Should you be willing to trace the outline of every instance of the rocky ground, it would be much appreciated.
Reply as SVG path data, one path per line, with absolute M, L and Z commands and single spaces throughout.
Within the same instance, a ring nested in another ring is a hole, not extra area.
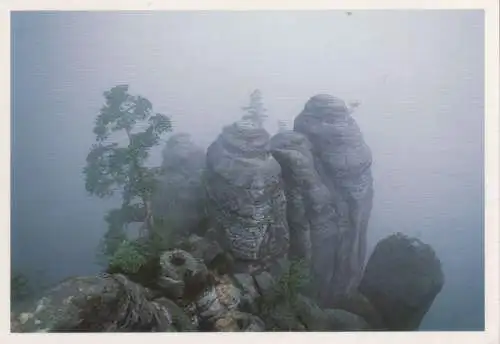
M 63 332 L 82 331 L 103 332 L 238 331 L 347 331 L 370 330 L 412 330 L 417 329 L 423 316 L 440 290 L 444 282 L 439 262 L 431 248 L 417 240 L 398 233 L 380 241 L 369 261 L 359 289 L 338 300 L 333 308 L 321 308 L 315 299 L 295 286 L 289 275 L 290 267 L 284 262 L 281 276 L 274 276 L 266 271 L 254 273 L 234 273 L 230 271 L 231 260 L 217 244 L 192 234 L 182 245 L 186 250 L 179 249 L 163 252 L 158 263 L 160 267 L 155 286 L 145 287 L 122 274 L 107 274 L 69 279 L 45 293 L 43 297 L 29 304 L 27 308 L 12 316 L 12 332 Z M 219 269 L 221 264 L 225 265 L 222 273 Z

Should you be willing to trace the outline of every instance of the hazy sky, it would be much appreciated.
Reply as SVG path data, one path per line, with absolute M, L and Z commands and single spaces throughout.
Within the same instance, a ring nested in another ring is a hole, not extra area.
M 222 127 L 238 119 L 251 91 L 260 87 L 270 116 L 266 126 L 274 134 L 278 118 L 291 124 L 310 96 L 319 93 L 329 93 L 349 100 L 358 99 L 363 103 L 354 114 L 373 152 L 375 187 L 374 207 L 369 228 L 370 251 L 378 240 L 397 230 L 415 236 L 433 245 L 443 264 L 447 283 L 423 323 L 423 329 L 475 329 L 483 327 L 483 210 L 484 24 L 482 11 L 355 11 L 350 17 L 343 11 L 288 12 L 18 13 L 12 15 L 13 109 L 12 259 L 16 266 L 32 269 L 44 269 L 51 280 L 70 275 L 93 273 L 95 269 L 93 252 L 104 230 L 103 216 L 110 203 L 86 196 L 81 172 L 90 146 L 93 142 L 93 121 L 103 101 L 102 92 L 119 83 L 130 83 L 132 93 L 139 93 L 152 101 L 156 111 L 171 115 L 176 131 L 190 132 L 198 144 L 206 146 L 217 136 Z

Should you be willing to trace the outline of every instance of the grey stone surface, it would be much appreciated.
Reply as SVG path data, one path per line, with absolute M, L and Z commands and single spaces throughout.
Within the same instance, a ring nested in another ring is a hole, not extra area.
M 170 311 L 165 305 L 147 300 L 145 288 L 130 281 L 122 275 L 106 275 L 102 276 L 76 277 L 66 280 L 50 290 L 40 299 L 32 303 L 30 307 L 16 316 L 12 324 L 12 332 L 164 332 L 175 331 Z
M 205 194 L 202 182 L 202 177 L 205 165 L 206 154 L 204 150 L 194 144 L 188 134 L 180 133 L 170 136 L 162 152 L 162 169 L 163 173 L 160 177 L 152 199 L 153 215 L 165 218 L 170 228 L 173 228 L 176 232 L 189 233 L 196 233 L 201 229 L 197 228 L 205 216 L 205 210 L 204 206 Z
M 418 328 L 423 317 L 427 312 L 444 285 L 444 277 L 440 262 L 432 248 L 419 240 L 397 233 L 382 240 L 378 243 L 368 262 L 359 288 L 360 292 L 366 296 L 381 315 L 385 325 L 390 330 L 413 330 Z
M 342 298 L 337 299 L 334 306 L 335 309 L 341 309 L 360 316 L 374 329 L 380 330 L 384 330 L 385 326 L 379 313 L 365 296 L 356 290 L 347 295 Z
M 170 312 L 173 326 L 175 327 L 177 331 L 182 332 L 192 332 L 197 330 L 189 317 L 181 307 L 171 300 L 164 297 L 159 298 L 154 300 L 154 302 L 163 306 Z
M 344 101 L 334 96 L 320 94 L 309 99 L 303 110 L 295 119 L 294 130 L 306 136 L 311 144 L 311 150 L 316 170 L 322 182 L 329 190 L 332 204 L 338 217 L 337 228 L 331 227 L 329 231 L 325 230 L 316 241 L 322 247 L 331 247 L 330 252 L 316 247 L 312 239 L 312 252 L 319 255 L 312 261 L 329 262 L 315 267 L 315 275 L 327 274 L 323 278 L 326 282 L 325 287 L 320 292 L 320 299 L 327 303 L 355 288 L 359 284 L 366 254 L 366 231 L 372 208 L 373 190 L 373 180 L 371 170 L 372 156 L 371 151 L 365 142 L 361 132 Z
M 350 331 L 369 330 L 370 326 L 361 316 L 339 309 L 327 309 L 323 312 L 325 312 L 327 320 L 327 326 L 328 330 L 337 331 Z
M 272 289 L 275 282 L 275 281 L 271 275 L 271 274 L 266 271 L 264 271 L 254 276 L 255 285 L 256 285 L 260 294 L 262 295 L 266 293 Z
M 214 240 L 210 240 L 209 238 L 203 237 L 193 234 L 187 238 L 180 243 L 180 248 L 181 248 L 189 252 L 194 257 L 203 261 L 207 267 L 211 264 L 216 257 L 224 253 L 222 249 L 218 243 Z
M 158 281 L 159 286 L 163 288 L 164 291 L 168 296 L 177 298 L 182 297 L 189 299 L 196 299 L 198 295 L 205 290 L 209 283 L 208 270 L 202 260 L 194 257 L 189 253 L 180 249 L 174 249 L 163 253 L 160 257 L 160 275 Z
M 261 319 L 254 315 L 243 312 L 237 311 L 232 311 L 227 313 L 222 317 L 216 321 L 214 326 L 216 331 L 225 332 L 260 332 L 265 330 L 265 325 Z
M 335 240 L 338 236 L 338 217 L 334 208 L 333 200 L 329 190 L 323 182 L 315 167 L 314 158 L 311 151 L 312 147 L 308 139 L 302 134 L 290 130 L 276 135 L 271 140 L 272 153 L 281 166 L 285 186 L 287 202 L 287 215 L 290 232 L 290 258 L 304 258 L 308 262 L 313 272 L 318 291 L 322 295 L 326 294 L 331 289 L 336 287 L 332 283 L 335 272 L 331 264 L 335 261 L 337 252 Z
M 215 142 L 208 148 L 207 155 L 206 187 L 209 200 L 211 218 L 223 248 L 231 252 L 235 259 L 252 264 L 270 261 L 287 254 L 289 242 L 289 235 L 286 217 L 286 202 L 281 181 L 281 167 L 269 152 L 269 134 L 263 129 L 248 121 L 241 120 L 229 126 L 225 127 Z

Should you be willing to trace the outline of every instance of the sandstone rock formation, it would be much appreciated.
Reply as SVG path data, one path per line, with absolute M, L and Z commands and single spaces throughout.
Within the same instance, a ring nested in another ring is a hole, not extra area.
M 327 95 L 318 95 L 311 98 L 295 121 L 293 131 L 283 131 L 271 138 L 263 128 L 251 121 L 241 120 L 225 128 L 205 153 L 193 144 L 187 134 L 174 135 L 168 142 L 163 153 L 165 174 L 153 198 L 153 211 L 156 216 L 166 218 L 170 226 L 188 236 L 176 239 L 171 249 L 160 248 L 142 267 L 148 273 L 123 275 L 118 270 L 97 276 L 71 278 L 46 292 L 45 296 L 11 319 L 13 332 L 104 331 L 311 331 L 416 330 L 445 282 L 440 263 L 431 247 L 401 234 L 391 236 L 379 242 L 363 273 L 366 250 L 366 231 L 372 207 L 373 183 L 371 172 L 372 155 L 352 115 L 352 110 L 341 99 Z M 199 233 L 200 223 L 207 215 L 213 227 Z M 294 259 L 304 259 L 307 272 L 303 277 Z M 314 296 L 309 294 L 309 276 L 313 281 Z
M 407 237 L 399 232 L 382 240 L 378 243 L 367 264 L 363 277 L 359 286 L 359 291 L 367 297 L 381 315 L 386 328 L 390 330 L 414 330 L 418 328 L 422 319 L 429 309 L 435 298 L 442 288 L 444 283 L 444 277 L 439 260 L 430 246 L 417 239 Z
M 166 295 L 174 299 L 181 298 L 192 299 L 197 297 L 204 289 L 209 282 L 208 271 L 205 264 L 201 260 L 194 257 L 189 253 L 180 249 L 173 250 L 164 252 L 159 258 L 160 270 L 160 275 L 158 278 L 158 284 Z
M 198 226 L 205 216 L 204 201 L 204 192 L 202 184 L 202 175 L 205 165 L 206 155 L 204 151 L 193 143 L 189 135 L 184 133 L 178 133 L 169 138 L 165 146 L 162 153 L 163 160 L 162 165 L 163 172 L 153 196 L 152 202 L 153 214 L 157 217 L 161 217 L 168 221 L 168 226 L 177 232 L 181 231 L 185 234 L 199 231 Z
M 323 270 L 315 271 L 316 275 L 327 274 L 326 286 L 320 291 L 320 299 L 327 304 L 356 288 L 360 280 L 366 253 L 366 231 L 372 207 L 373 185 L 371 170 L 372 157 L 370 149 L 366 144 L 359 128 L 355 121 L 351 116 L 351 112 L 341 99 L 328 95 L 316 95 L 307 102 L 303 111 L 296 118 L 294 124 L 294 130 L 306 136 L 311 144 L 311 149 L 315 168 L 320 177 L 322 182 L 329 190 L 332 205 L 338 218 L 336 226 L 332 225 L 329 230 L 325 230 L 322 247 L 312 248 L 313 253 L 319 249 L 317 261 L 322 262 L 328 261 L 328 271 Z
M 333 277 L 335 273 L 333 262 L 335 262 L 338 236 L 338 219 L 333 204 L 329 189 L 325 186 L 316 170 L 309 140 L 302 134 L 290 131 L 285 131 L 274 136 L 271 141 L 272 153 L 281 166 L 285 187 L 287 203 L 287 217 L 290 230 L 290 258 L 305 258 L 309 263 L 320 295 L 327 295 L 329 291 L 335 288 Z
M 286 218 L 286 203 L 281 180 L 281 167 L 269 152 L 269 134 L 250 121 L 241 120 L 232 125 L 225 127 L 217 139 L 207 150 L 206 185 L 211 219 L 222 246 L 231 253 L 244 270 L 268 265 L 280 257 L 286 256 L 289 244 L 289 236 Z
M 101 276 L 77 277 L 61 283 L 46 293 L 44 297 L 32 304 L 30 308 L 17 315 L 12 325 L 12 332 L 157 332 L 174 331 L 172 317 L 168 307 L 159 303 L 148 301 L 146 290 L 141 286 L 132 282 L 122 275 L 105 275 Z

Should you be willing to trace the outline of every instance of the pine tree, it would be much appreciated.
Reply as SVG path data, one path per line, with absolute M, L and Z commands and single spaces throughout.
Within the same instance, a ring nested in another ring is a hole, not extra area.
M 262 95 L 261 91 L 258 88 L 251 93 L 249 105 L 242 108 L 247 113 L 243 117 L 244 119 L 248 119 L 256 123 L 258 127 L 263 127 L 263 123 L 267 117 L 266 110 L 263 104 Z

